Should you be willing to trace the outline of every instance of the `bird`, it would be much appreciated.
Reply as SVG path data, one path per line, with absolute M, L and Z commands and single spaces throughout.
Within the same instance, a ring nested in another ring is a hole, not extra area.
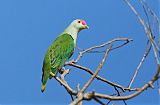
M 48 48 L 47 52 L 46 53 L 43 61 L 42 74 L 42 80 L 41 78 L 42 83 L 41 92 L 43 93 L 46 88 L 46 84 L 49 78 L 52 78 L 51 73 L 56 76 L 59 70 L 63 68 L 61 67 L 64 67 L 65 62 L 72 56 L 76 47 L 76 43 L 77 37 L 79 32 L 84 29 L 88 29 L 89 27 L 85 21 L 81 19 L 74 19 L 76 20 L 72 21 L 70 25 L 59 35 L 58 36 Z

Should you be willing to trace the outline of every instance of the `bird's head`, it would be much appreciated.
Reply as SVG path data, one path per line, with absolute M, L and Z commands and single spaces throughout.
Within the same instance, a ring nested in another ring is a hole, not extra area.
M 87 24 L 84 20 L 80 19 L 78 19 L 74 20 L 71 24 L 72 26 L 78 30 L 78 32 L 82 30 L 83 29 L 88 29 L 89 27 L 88 28 Z

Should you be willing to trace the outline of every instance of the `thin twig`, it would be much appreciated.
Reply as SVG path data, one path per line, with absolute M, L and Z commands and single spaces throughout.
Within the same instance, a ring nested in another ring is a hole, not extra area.
M 146 6 L 148 10 L 157 22 L 159 25 L 159 20 L 156 14 L 151 8 L 146 1 L 147 0 L 141 0 L 145 5 Z
M 111 96 L 104 94 L 102 94 L 94 92 L 94 95 L 93 92 L 91 92 L 85 93 L 83 99 L 89 100 L 93 98 L 91 97 L 103 98 L 101 99 L 115 100 L 127 100 L 132 98 L 135 97 L 140 94 L 145 90 L 151 86 L 154 82 L 158 80 L 158 76 L 160 72 L 160 66 L 159 64 L 156 72 L 152 79 L 147 83 L 142 86 L 138 91 L 132 94 L 125 96 Z
M 151 45 L 148 50 L 148 48 L 146 46 L 146 50 L 138 66 L 137 67 L 135 72 L 128 86 L 128 88 L 131 88 L 132 83 L 133 83 L 136 76 L 140 68 L 144 62 L 149 53 L 151 49 Z M 148 44 L 147 43 L 147 45 L 148 45 Z
M 114 88 L 116 91 L 119 97 L 120 95 L 121 97 L 121 94 L 117 88 L 115 86 Z M 124 104 L 127 105 L 125 101 L 126 100 L 123 100 Z
M 98 103 L 102 105 L 105 105 L 102 101 L 95 97 L 93 99 Z
M 96 76 L 103 66 L 107 56 L 108 56 L 108 54 L 112 46 L 113 45 L 110 45 L 105 54 L 101 62 L 96 71 L 92 76 L 90 79 L 85 85 L 82 89 L 81 92 L 83 93 L 88 87 L 92 82 Z
M 157 64 L 160 64 L 160 62 L 158 58 L 158 57 L 155 46 L 154 47 L 153 41 L 154 41 L 152 37 L 150 32 L 148 31 L 144 21 L 140 16 L 132 5 L 129 1 L 130 0 L 124 0 L 128 5 L 137 17 L 139 21 L 143 27 L 148 39 L 151 43 L 153 50 L 154 54 Z
M 117 48 L 123 47 L 124 45 L 128 44 L 129 42 L 133 41 L 132 39 L 125 40 L 126 42 L 124 42 L 123 44 L 117 46 L 112 48 L 112 47 L 110 51 L 117 49 Z M 97 51 L 92 49 L 92 50 L 89 51 L 85 53 L 105 53 L 105 51 Z M 82 48 L 78 48 L 79 50 L 85 51 L 85 49 L 82 49 Z M 109 45 L 107 44 L 107 45 Z M 113 43 L 113 42 L 112 42 Z M 92 51 L 93 50 L 93 51 Z
M 156 21 L 158 25 L 158 29 L 159 31 L 157 32 L 160 32 L 160 27 L 159 19 L 156 14 L 151 8 L 146 1 L 147 0 L 141 0 L 143 3 L 147 8 L 147 9 L 152 16 L 153 16 Z M 160 33 L 159 34 L 159 40 L 158 41 L 160 46 Z
M 100 64 L 96 70 L 95 72 L 84 86 L 80 92 L 79 93 L 79 97 L 76 97 L 78 98 L 74 100 L 70 105 L 76 105 L 80 102 L 82 101 L 83 97 L 83 95 L 82 95 L 84 92 L 92 82 L 98 73 L 101 69 L 104 64 L 104 63 L 109 52 L 112 46 L 111 44 L 108 49 L 107 49 L 105 54 Z
M 65 80 L 65 83 L 64 80 L 59 79 L 61 78 L 55 77 L 56 76 L 52 73 L 49 74 L 54 77 L 63 87 L 67 90 L 69 94 L 76 95 L 78 93 L 70 87 Z
M 153 32 L 150 26 L 150 20 L 147 12 L 145 8 L 145 6 L 142 0 L 139 0 L 143 7 L 145 15 L 146 15 L 148 23 L 148 27 L 147 25 L 148 29 L 148 31 L 149 31 L 151 36 L 151 40 L 155 47 L 158 52 L 160 53 L 160 49 L 159 48 L 156 44 L 153 37 Z
M 119 88 L 123 91 L 129 90 L 130 91 L 136 91 L 139 89 L 137 88 L 132 88 L 134 89 L 126 88 L 118 84 L 112 82 L 98 75 L 96 76 L 97 80 L 99 80 L 112 86 Z M 90 70 L 90 69 L 83 66 L 81 66 L 77 64 L 71 62 L 67 62 L 67 66 L 68 65 L 81 69 L 79 70 L 84 70 L 85 71 L 91 75 L 92 75 L 95 73 Z
M 94 49 L 99 48 L 105 47 L 105 46 L 117 41 L 132 41 L 132 39 L 124 38 L 117 38 L 115 39 L 114 39 L 110 41 L 100 45 L 91 47 L 81 52 L 79 52 L 79 55 L 74 62 L 76 62 L 74 63 L 78 62 L 83 55 L 85 53 L 89 52 Z
M 106 105 L 109 105 L 110 104 L 112 100 L 109 100 Z

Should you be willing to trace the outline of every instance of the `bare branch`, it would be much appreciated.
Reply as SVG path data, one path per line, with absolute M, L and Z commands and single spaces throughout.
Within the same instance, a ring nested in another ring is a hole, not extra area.
M 148 23 L 148 27 L 147 25 L 148 29 L 148 31 L 149 31 L 152 38 L 151 39 L 151 40 L 155 47 L 158 52 L 160 53 L 160 49 L 159 48 L 156 44 L 153 38 L 154 36 L 153 35 L 153 31 L 150 26 L 150 21 L 146 8 L 145 10 L 145 5 L 142 0 L 139 0 L 143 7 L 145 15 L 146 15 Z M 147 3 L 146 2 L 146 4 L 147 4 Z
M 101 69 L 104 64 L 105 61 L 107 56 L 108 56 L 108 54 L 112 46 L 113 45 L 110 45 L 105 54 L 101 62 L 96 71 L 92 76 L 90 79 L 85 85 L 82 89 L 81 92 L 83 93 L 88 87 L 92 82 L 98 73 Z
M 126 88 L 118 84 L 112 82 L 108 80 L 107 80 L 104 78 L 98 75 L 97 74 L 96 78 L 101 81 L 105 83 L 110 84 L 112 86 L 119 88 L 123 91 L 129 90 L 130 91 L 136 91 L 139 89 L 136 88 L 132 89 L 128 88 Z M 79 68 L 81 70 L 83 70 L 92 75 L 94 74 L 91 70 L 87 68 L 71 62 L 68 62 L 67 64 L 74 67 Z
M 147 8 L 147 9 L 151 14 L 157 22 L 159 25 L 159 20 L 156 14 L 147 3 L 146 0 L 141 0 Z
M 69 94 L 76 95 L 78 93 L 70 87 L 65 80 L 65 83 L 64 80 L 59 79 L 61 78 L 55 77 L 55 75 L 51 72 L 50 71 L 50 75 L 54 77 L 63 87 L 67 90 Z
M 91 77 L 87 83 L 86 83 L 82 89 L 78 94 L 77 99 L 73 101 L 70 105 L 77 105 L 81 100 L 82 102 L 83 96 L 83 94 L 84 92 L 92 82 L 98 73 L 101 69 L 104 64 L 104 63 L 109 52 L 112 46 L 111 44 L 108 49 L 107 49 L 105 54 L 100 64 L 93 75 Z
M 91 97 L 103 98 L 101 99 L 115 100 L 127 100 L 132 98 L 140 94 L 145 90 L 151 86 L 157 79 L 158 81 L 158 77 L 160 70 L 160 65 L 158 65 L 158 68 L 155 74 L 151 80 L 142 87 L 136 92 L 130 95 L 126 96 L 111 96 L 103 94 L 93 92 L 89 92 L 84 94 L 84 98 L 85 100 L 89 100 L 93 98 Z
M 131 88 L 131 86 L 140 68 L 144 62 L 151 49 L 151 45 L 148 50 L 148 47 L 146 47 L 146 50 L 138 66 L 137 67 L 135 72 L 128 86 L 128 88 Z M 148 44 L 147 43 L 147 45 L 148 45 Z
M 132 39 L 128 39 L 128 40 L 121 40 L 121 41 L 126 41 L 122 44 L 115 47 L 111 48 L 111 51 L 121 47 L 122 47 L 130 42 L 133 41 Z M 92 50 L 89 51 L 85 53 L 105 53 L 106 51 L 96 51 L 92 49 Z M 85 51 L 84 49 L 81 48 L 78 48 L 79 50 Z M 118 39 L 117 41 L 119 41 Z M 108 42 L 107 43 L 108 43 Z M 112 42 L 113 43 L 113 42 Z M 107 45 L 108 45 L 108 44 Z M 92 51 L 93 50 L 93 51 Z
M 93 99 L 98 103 L 102 105 L 105 105 L 102 101 L 95 97 Z
M 87 49 L 79 53 L 79 55 L 76 59 L 75 62 L 78 62 L 79 60 L 83 55 L 85 53 L 89 52 L 94 49 L 99 48 L 105 47 L 105 46 L 117 41 L 125 41 L 129 42 L 133 40 L 132 39 L 124 38 L 118 38 L 114 39 L 110 41 L 105 43 L 98 46 L 94 46 Z M 122 47 L 121 45 L 120 47 Z M 125 45 L 125 44 L 124 43 L 124 45 Z M 119 47 L 118 46 L 118 48 L 119 48 Z
M 160 62 L 158 58 L 158 57 L 155 46 L 154 45 L 154 41 L 152 37 L 150 32 L 148 31 L 144 21 L 140 16 L 132 5 L 129 1 L 130 0 L 124 0 L 128 5 L 137 17 L 139 21 L 143 27 L 148 39 L 151 43 L 153 50 L 155 58 L 157 62 L 157 64 L 160 64 Z
M 157 16 L 153 10 L 151 8 L 146 1 L 147 0 L 141 0 L 143 3 L 147 8 L 147 9 L 152 16 L 153 16 L 156 21 L 158 25 L 158 27 L 159 33 L 160 31 L 160 25 L 159 20 Z M 160 39 L 158 40 L 159 42 L 160 45 Z M 160 33 L 159 34 L 159 39 L 160 37 Z
M 117 88 L 115 86 L 114 88 L 116 91 L 119 97 L 120 95 L 121 97 L 121 94 Z M 126 100 L 123 100 L 124 104 L 127 105 L 125 101 Z

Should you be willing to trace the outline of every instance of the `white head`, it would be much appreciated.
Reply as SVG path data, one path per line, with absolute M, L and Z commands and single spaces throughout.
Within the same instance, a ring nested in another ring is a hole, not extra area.
M 78 30 L 78 32 L 82 30 L 83 29 L 88 29 L 89 28 L 84 20 L 80 19 L 77 19 L 73 21 L 70 25 L 71 26 Z
M 69 34 L 73 37 L 75 44 L 76 42 L 77 36 L 78 32 L 79 32 L 84 29 L 88 29 L 89 28 L 84 20 L 80 19 L 77 19 L 75 20 L 66 28 L 64 32 L 65 32 Z

